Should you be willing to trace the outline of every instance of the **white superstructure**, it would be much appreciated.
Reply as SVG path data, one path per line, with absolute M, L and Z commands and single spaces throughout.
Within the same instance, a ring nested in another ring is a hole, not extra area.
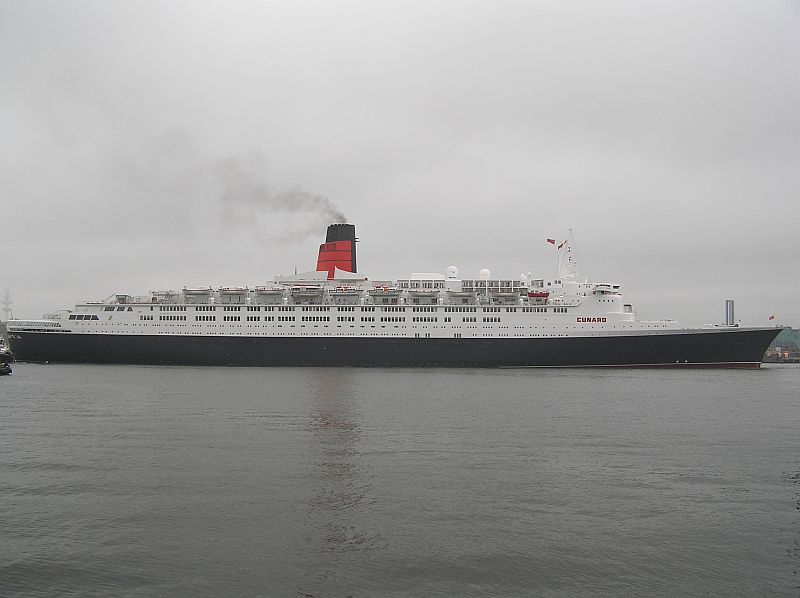
M 574 274 L 567 279 L 492 279 L 485 270 L 475 279 L 459 278 L 457 268 L 450 266 L 445 273 L 413 273 L 409 278 L 393 281 L 376 281 L 338 270 L 330 281 L 324 271 L 276 277 L 271 285 L 247 287 L 186 287 L 179 291 L 154 291 L 142 297 L 119 293 L 103 301 L 78 304 L 74 309 L 46 315 L 42 320 L 12 320 L 8 332 L 47 328 L 54 332 L 67 331 L 103 335 L 266 336 L 274 337 L 335 336 L 457 338 L 579 336 L 679 329 L 676 321 L 638 321 L 631 305 L 624 302 L 619 283 L 576 282 Z M 570 251 L 566 245 L 560 252 Z

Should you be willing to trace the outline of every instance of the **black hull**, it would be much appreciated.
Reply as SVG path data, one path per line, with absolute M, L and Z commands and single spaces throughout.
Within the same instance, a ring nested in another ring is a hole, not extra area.
M 416 367 L 590 367 L 594 366 L 653 367 L 759 367 L 766 349 L 780 328 L 699 331 L 615 336 L 531 338 L 479 338 L 469 339 L 336 337 L 314 338 L 161 335 L 157 336 L 22 332 L 11 333 L 11 344 L 18 361 L 77 363 L 99 363 L 165 365 Z

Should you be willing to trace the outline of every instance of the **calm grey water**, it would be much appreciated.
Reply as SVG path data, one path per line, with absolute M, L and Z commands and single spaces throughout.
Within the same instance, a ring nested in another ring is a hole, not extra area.
M 0 596 L 589 596 L 800 596 L 800 368 L 771 366 L 757 371 L 248 369 L 14 364 L 14 376 L 0 378 Z

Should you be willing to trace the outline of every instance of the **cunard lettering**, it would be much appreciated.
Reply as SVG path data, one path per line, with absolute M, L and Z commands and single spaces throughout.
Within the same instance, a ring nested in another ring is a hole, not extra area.
M 605 317 L 577 317 L 576 320 L 579 323 L 605 323 L 608 319 Z

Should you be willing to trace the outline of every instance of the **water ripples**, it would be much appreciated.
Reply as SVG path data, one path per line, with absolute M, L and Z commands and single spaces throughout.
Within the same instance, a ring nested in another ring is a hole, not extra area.
M 306 596 L 315 598 L 376 596 L 597 595 L 797 595 L 800 560 L 800 440 L 796 434 L 798 369 L 768 369 L 757 372 L 444 371 L 102 367 L 16 365 L 14 375 L 0 384 L 0 596 Z

